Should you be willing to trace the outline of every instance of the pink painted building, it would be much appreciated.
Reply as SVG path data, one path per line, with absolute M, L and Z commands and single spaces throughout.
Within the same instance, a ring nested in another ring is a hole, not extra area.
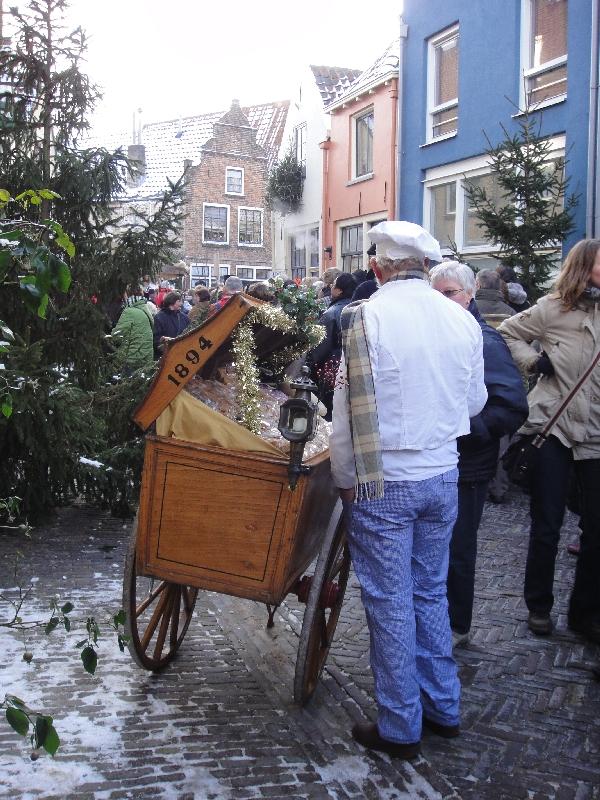
M 331 116 L 330 136 L 320 145 L 323 150 L 323 198 L 322 221 L 324 258 L 322 268 L 337 267 L 347 272 L 360 268 L 368 268 L 366 252 L 370 244 L 367 233 L 372 226 L 383 220 L 395 218 L 398 75 L 398 41 L 394 41 L 373 65 L 362 73 L 354 83 L 327 108 Z

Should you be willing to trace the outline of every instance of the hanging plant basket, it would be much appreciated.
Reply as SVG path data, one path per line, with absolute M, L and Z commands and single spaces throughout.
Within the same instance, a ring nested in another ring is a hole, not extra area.
M 265 195 L 265 204 L 269 208 L 283 214 L 296 212 L 301 206 L 304 176 L 304 169 L 290 150 L 286 155 L 273 166 L 269 174 Z

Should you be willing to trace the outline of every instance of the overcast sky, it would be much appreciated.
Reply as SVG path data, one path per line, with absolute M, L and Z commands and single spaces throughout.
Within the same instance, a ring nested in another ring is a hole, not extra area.
M 229 108 L 232 97 L 238 98 L 242 105 L 288 99 L 292 96 L 301 68 L 309 63 L 362 69 L 370 65 L 397 35 L 401 0 L 376 0 L 369 6 L 357 6 L 345 0 L 303 0 L 293 3 L 280 0 L 212 0 L 208 2 L 192 0 L 71 0 L 70 18 L 87 31 L 89 38 L 88 74 L 104 88 L 104 100 L 96 116 L 96 128 L 130 127 L 133 110 L 142 107 L 144 123 Z

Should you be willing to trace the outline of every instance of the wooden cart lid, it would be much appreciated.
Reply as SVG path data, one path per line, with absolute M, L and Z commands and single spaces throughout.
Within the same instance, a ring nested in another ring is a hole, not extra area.
M 217 313 L 198 327 L 172 340 L 160 362 L 159 368 L 145 397 L 133 414 L 133 421 L 144 430 L 151 425 L 174 398 L 195 375 L 202 371 L 204 377 L 209 377 L 220 363 L 225 361 L 231 348 L 231 336 L 237 325 L 255 307 L 261 306 L 264 302 L 241 294 L 233 295 Z M 257 355 L 261 358 L 292 343 L 294 339 L 293 335 L 277 332 L 264 326 L 258 326 L 255 335 Z

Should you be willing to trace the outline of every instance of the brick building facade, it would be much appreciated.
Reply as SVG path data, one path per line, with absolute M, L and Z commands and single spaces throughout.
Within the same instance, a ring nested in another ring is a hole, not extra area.
M 289 101 L 267 103 L 242 108 L 235 99 L 227 113 L 212 113 L 144 125 L 134 124 L 134 144 L 127 145 L 127 133 L 117 131 L 112 137 L 104 137 L 99 143 L 111 150 L 122 146 L 138 164 L 139 173 L 134 180 L 129 180 L 123 193 L 114 204 L 114 214 L 125 222 L 135 220 L 139 211 L 149 215 L 155 212 L 170 181 L 175 182 L 186 172 L 185 215 L 181 232 L 182 248 L 174 264 L 157 277 L 174 280 L 178 288 L 185 289 L 200 282 L 214 285 L 227 274 L 237 275 L 247 284 L 270 277 L 273 273 L 271 218 L 264 206 L 264 196 L 269 168 L 278 154 L 289 107 Z
M 264 196 L 269 164 L 269 154 L 266 148 L 257 143 L 258 129 L 252 126 L 235 99 L 230 110 L 214 123 L 211 138 L 202 146 L 200 163 L 196 166 L 188 165 L 186 181 L 186 217 L 183 234 L 183 258 L 190 268 L 191 286 L 203 282 L 212 284 L 228 275 L 237 275 L 246 283 L 266 279 L 272 274 L 271 251 L 271 220 L 269 211 L 264 207 Z

